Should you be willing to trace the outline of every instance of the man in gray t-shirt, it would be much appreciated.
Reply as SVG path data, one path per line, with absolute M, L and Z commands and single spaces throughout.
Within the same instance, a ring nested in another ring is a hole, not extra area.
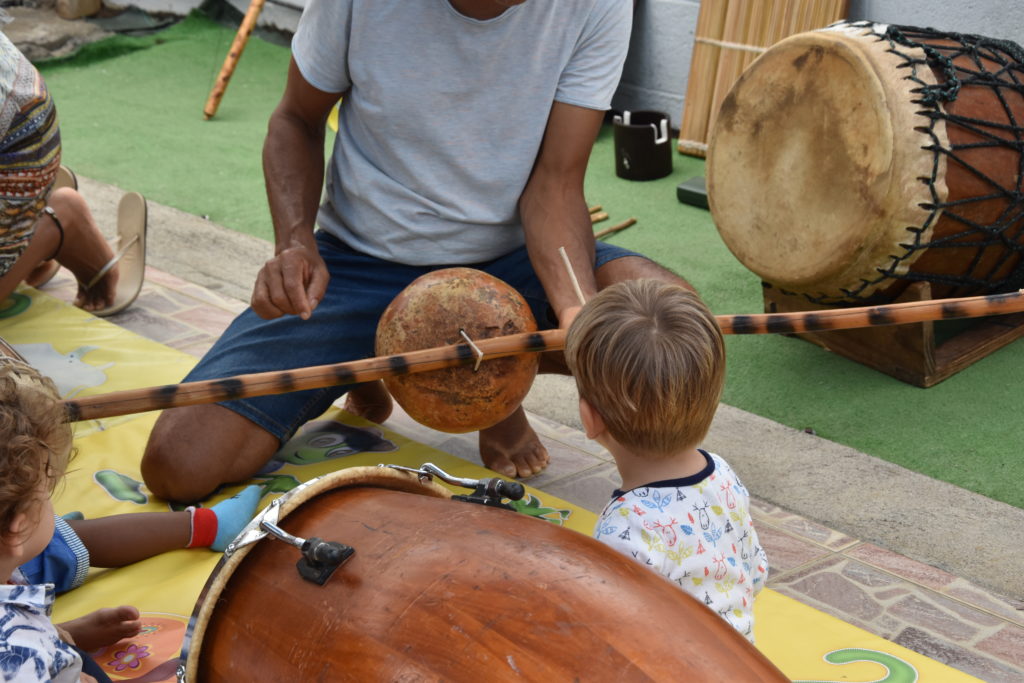
M 309 0 L 295 35 L 286 90 L 270 121 L 264 151 L 265 174 L 277 248 L 256 279 L 251 309 L 242 314 L 187 379 L 195 380 L 276 369 L 331 363 L 373 355 L 373 337 L 379 315 L 395 295 L 418 275 L 443 266 L 469 265 L 498 276 L 524 293 L 543 327 L 550 313 L 561 327 L 568 326 L 580 305 L 558 251 L 564 246 L 586 296 L 617 280 L 645 277 L 687 283 L 640 255 L 595 241 L 583 193 L 583 179 L 592 146 L 619 79 L 628 44 L 633 3 L 628 0 Z M 172 500 L 196 499 L 223 483 L 253 475 L 302 423 L 317 416 L 348 389 L 342 387 L 170 410 L 158 420 L 141 467 L 152 492 Z M 508 476 L 528 476 L 546 467 L 548 456 L 520 407 L 509 419 L 480 433 L 481 458 L 487 466 Z M 387 418 L 391 403 L 380 383 L 359 386 L 349 393 L 347 408 L 376 422 Z M 323 154 L 326 117 L 340 99 L 339 128 L 325 173 Z

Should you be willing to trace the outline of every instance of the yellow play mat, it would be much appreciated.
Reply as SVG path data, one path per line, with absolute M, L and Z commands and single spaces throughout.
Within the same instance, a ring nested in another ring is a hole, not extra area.
M 54 378 L 66 398 L 177 382 L 195 362 L 195 358 L 139 336 L 29 288 L 22 288 L 0 307 L 0 336 L 43 372 Z M 93 655 L 113 680 L 174 681 L 185 630 L 199 594 L 220 556 L 206 549 L 178 550 L 118 570 L 94 570 L 84 585 L 58 598 L 53 619 L 63 621 L 103 606 L 133 604 L 143 613 L 143 633 Z M 756 639 L 759 648 L 793 680 L 909 683 L 916 680 L 949 682 L 977 680 L 766 588 L 756 602 Z M 495 473 L 334 409 L 299 432 L 251 482 L 265 488 L 260 507 L 305 481 L 342 468 L 386 463 L 417 467 L 429 461 L 458 477 L 487 478 Z M 118 513 L 168 510 L 168 504 L 151 496 L 142 482 L 138 463 L 157 414 L 147 413 L 76 424 L 77 453 L 64 486 L 59 487 L 54 503 L 59 514 L 79 512 L 90 518 Z M 519 505 L 520 511 L 590 535 L 595 514 L 528 486 L 528 495 Z M 242 486 L 224 488 L 203 504 L 210 505 L 235 494 Z

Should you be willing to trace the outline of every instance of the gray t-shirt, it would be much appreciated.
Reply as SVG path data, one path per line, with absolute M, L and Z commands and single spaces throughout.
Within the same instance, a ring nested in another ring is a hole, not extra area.
M 326 198 L 317 217 L 320 226 L 357 250 L 392 261 L 417 265 L 472 264 L 496 258 L 524 244 L 517 204 L 536 158 L 553 101 L 599 110 L 608 109 L 620 76 L 630 36 L 632 4 L 629 0 L 528 0 L 485 22 L 460 15 L 447 0 L 309 0 L 292 42 L 293 57 L 306 80 L 321 91 L 347 93 L 340 109 L 339 130 L 327 171 Z

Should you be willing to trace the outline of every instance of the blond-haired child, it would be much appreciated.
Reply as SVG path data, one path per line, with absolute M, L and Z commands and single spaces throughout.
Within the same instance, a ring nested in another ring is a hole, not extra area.
M 768 564 L 750 518 L 749 495 L 730 466 L 721 457 L 699 448 L 712 423 L 724 383 L 725 353 L 721 331 L 713 315 L 694 292 L 657 280 L 632 280 L 607 287 L 585 305 L 573 321 L 567 335 L 565 357 L 579 389 L 581 418 L 588 437 L 603 445 L 613 455 L 623 483 L 599 516 L 594 537 L 658 572 L 692 594 L 753 641 L 753 600 L 766 581 Z

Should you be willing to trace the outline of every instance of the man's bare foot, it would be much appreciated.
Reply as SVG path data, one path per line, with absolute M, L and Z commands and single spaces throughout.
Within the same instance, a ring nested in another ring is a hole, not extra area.
M 393 401 L 382 381 L 378 380 L 371 382 L 355 385 L 347 394 L 344 409 L 349 412 L 372 422 L 380 424 L 387 420 L 393 410 Z
M 539 438 L 528 422 L 524 409 L 520 406 L 512 415 L 495 425 L 479 432 L 479 448 L 482 461 L 487 468 L 509 477 L 529 477 L 542 471 L 549 465 L 549 456 Z
M 141 621 L 139 611 L 133 606 L 120 606 L 115 608 L 101 608 L 78 618 L 58 625 L 70 634 L 78 648 L 87 652 L 91 652 L 113 644 L 123 639 L 137 635 L 141 630 Z

